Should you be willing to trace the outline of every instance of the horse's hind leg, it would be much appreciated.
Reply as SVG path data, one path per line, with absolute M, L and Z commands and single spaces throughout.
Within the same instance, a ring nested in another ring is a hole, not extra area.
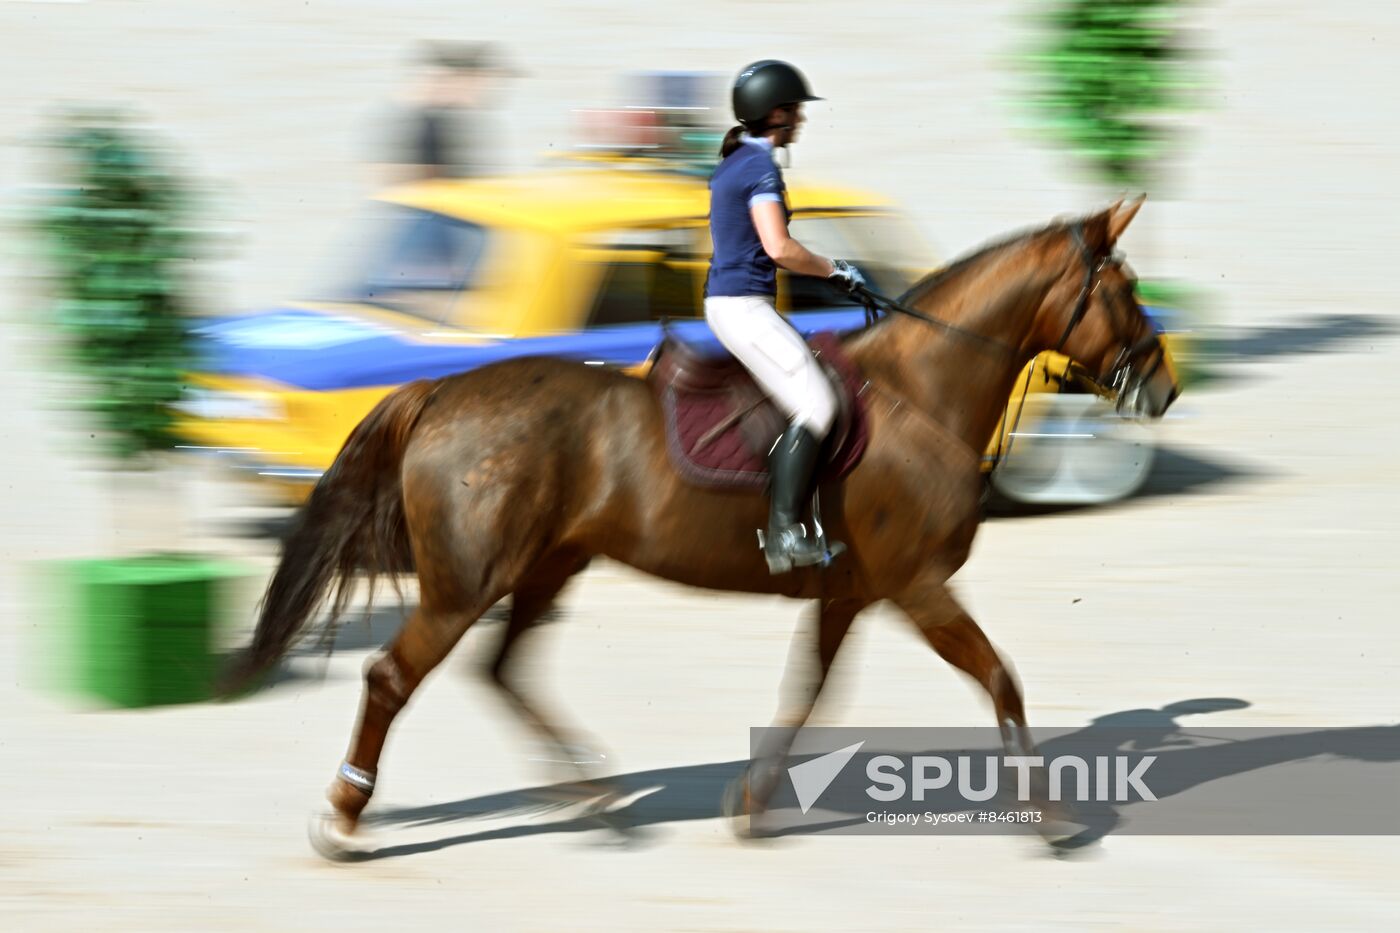
M 593 749 L 574 731 L 561 728 L 554 716 L 547 714 L 512 675 L 518 660 L 521 637 L 533 630 L 571 577 L 587 565 L 589 558 L 575 554 L 557 554 L 542 560 L 514 592 L 509 616 L 495 655 L 486 667 L 487 680 L 546 746 L 549 761 L 562 767 L 570 782 L 550 790 L 554 799 L 591 801 L 591 812 L 610 828 L 622 829 L 607 818 L 606 808 L 619 798 L 619 792 L 598 777 L 597 770 L 607 757 Z
M 427 601 L 409 616 L 394 639 L 366 665 L 364 692 L 359 716 L 347 754 L 327 794 L 334 811 L 330 828 L 313 824 L 313 843 L 328 857 L 343 856 L 345 843 L 357 827 L 360 815 L 373 793 L 384 743 L 393 720 L 425 677 L 444 659 L 474 621 L 492 604 L 484 600 L 467 610 L 446 612 L 437 610 Z
M 327 795 L 335 812 L 329 826 L 314 822 L 312 843 L 331 858 L 343 855 L 374 790 L 383 746 L 392 723 L 426 676 L 446 657 L 473 623 L 512 588 L 526 562 L 499 542 L 497 517 L 488 510 L 477 510 L 475 514 L 450 510 L 448 497 L 412 496 L 406 487 L 405 501 L 409 504 L 408 521 L 418 575 L 420 603 L 388 645 L 367 665 L 360 713 L 347 754 Z M 463 526 L 481 530 L 477 534 L 462 537 L 452 530 Z
M 512 594 L 512 602 L 506 625 L 495 654 L 485 668 L 488 683 L 499 692 L 513 710 L 549 749 L 552 760 L 572 765 L 582 776 L 584 764 L 601 756 L 587 750 L 580 739 L 557 726 L 554 717 L 546 714 L 513 677 L 522 636 L 534 630 L 571 577 L 587 565 L 588 557 L 571 554 L 552 556 L 540 562 Z

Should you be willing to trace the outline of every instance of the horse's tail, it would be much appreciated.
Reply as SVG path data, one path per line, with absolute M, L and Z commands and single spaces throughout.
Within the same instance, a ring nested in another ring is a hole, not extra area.
M 225 671 L 221 685 L 225 693 L 240 691 L 282 657 L 297 635 L 311 622 L 325 597 L 334 588 L 330 627 L 340 618 L 351 595 L 356 572 L 364 569 L 370 576 L 371 588 L 378 573 L 410 570 L 412 563 L 402 499 L 401 465 L 408 441 L 436 385 L 426 380 L 405 385 L 386 396 L 354 429 L 329 469 L 318 482 L 283 544 L 281 558 L 261 603 L 259 617 L 251 644 L 236 655 Z

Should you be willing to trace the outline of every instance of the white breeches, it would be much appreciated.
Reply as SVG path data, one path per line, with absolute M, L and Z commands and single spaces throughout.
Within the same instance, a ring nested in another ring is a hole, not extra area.
M 723 346 L 742 363 L 790 421 L 801 424 L 819 439 L 825 437 L 833 422 L 837 411 L 837 400 L 829 380 L 807 345 L 793 327 L 777 313 L 771 300 L 760 296 L 708 297 L 704 300 L 705 319 Z

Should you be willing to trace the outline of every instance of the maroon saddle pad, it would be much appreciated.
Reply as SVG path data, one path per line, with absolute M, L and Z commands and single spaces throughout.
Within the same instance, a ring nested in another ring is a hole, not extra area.
M 686 480 L 703 486 L 760 490 L 767 485 L 767 454 L 787 426 L 787 420 L 737 360 L 727 355 L 721 357 L 709 356 L 670 336 L 654 351 L 652 367 L 646 378 L 662 405 L 669 457 L 677 470 Z M 813 335 L 808 344 L 832 380 L 838 396 L 838 415 L 825 446 L 828 456 L 816 473 L 820 482 L 843 478 L 858 464 L 869 440 L 863 394 L 865 380 L 856 365 L 843 353 L 837 335 L 825 332 Z

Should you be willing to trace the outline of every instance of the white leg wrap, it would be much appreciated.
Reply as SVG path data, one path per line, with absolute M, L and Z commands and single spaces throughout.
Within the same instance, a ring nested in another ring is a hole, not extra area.
M 351 765 L 347 762 L 342 762 L 337 773 L 339 778 L 369 796 L 373 794 L 376 778 L 374 774 Z

